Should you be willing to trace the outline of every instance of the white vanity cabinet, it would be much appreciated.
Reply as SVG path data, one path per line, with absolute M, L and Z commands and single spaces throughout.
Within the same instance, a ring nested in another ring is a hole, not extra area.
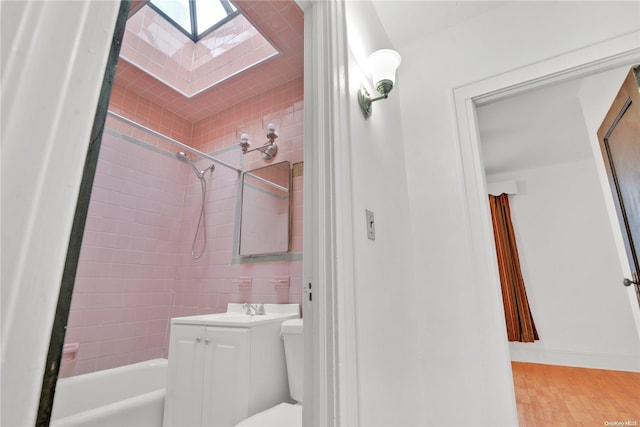
M 223 313 L 216 319 L 215 315 L 174 318 L 171 322 L 168 371 L 163 427 L 188 427 L 192 426 L 215 427 L 232 427 L 245 418 L 289 399 L 284 350 L 280 332 L 282 322 L 288 318 L 298 317 L 298 314 L 272 318 L 255 316 L 256 320 L 231 322 L 231 318 Z
M 250 338 L 251 330 L 247 328 L 227 328 L 177 324 L 172 326 L 169 357 L 171 362 L 168 372 L 165 415 L 165 426 L 233 426 L 237 423 L 233 415 L 248 413 L 248 389 L 236 384 L 248 384 L 250 376 Z

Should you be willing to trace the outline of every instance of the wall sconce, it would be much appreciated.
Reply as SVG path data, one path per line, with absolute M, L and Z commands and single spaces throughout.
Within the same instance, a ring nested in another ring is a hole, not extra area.
M 395 81 L 396 70 L 401 62 L 401 58 L 399 54 L 393 50 L 387 49 L 383 49 L 375 52 L 370 55 L 367 62 L 372 75 L 372 80 L 381 96 L 372 98 L 363 85 L 358 92 L 358 101 L 365 118 L 370 118 L 372 111 L 372 103 L 379 100 L 387 98 L 389 93 L 392 89 Z
M 255 151 L 260 151 L 263 159 L 268 160 L 272 159 L 277 154 L 278 148 L 275 140 L 278 136 L 276 129 L 275 124 L 269 123 L 267 127 L 267 142 L 263 146 L 254 148 L 255 149 L 249 149 L 250 145 L 249 138 L 248 134 L 245 133 L 241 134 L 240 140 L 239 144 L 243 153 L 246 154 Z

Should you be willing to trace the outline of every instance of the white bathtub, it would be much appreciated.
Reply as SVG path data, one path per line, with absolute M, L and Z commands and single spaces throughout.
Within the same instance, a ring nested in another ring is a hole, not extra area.
M 149 361 L 67 378 L 62 378 L 57 381 L 51 423 L 51 427 L 126 427 L 162 427 L 167 365 L 167 359 L 155 359 Z

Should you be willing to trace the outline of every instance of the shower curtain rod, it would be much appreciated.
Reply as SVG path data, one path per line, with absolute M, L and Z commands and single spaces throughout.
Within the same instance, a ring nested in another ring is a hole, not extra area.
M 277 189 L 286 193 L 289 193 L 289 189 L 285 187 L 270 181 L 264 178 L 258 176 L 250 172 L 245 172 L 245 174 L 250 176 L 259 181 Z
M 187 145 L 162 134 L 122 116 L 109 110 L 108 109 L 107 114 L 114 118 L 153 135 L 193 153 L 208 159 L 212 161 L 235 171 L 239 174 L 243 171 L 236 167 L 198 150 Z

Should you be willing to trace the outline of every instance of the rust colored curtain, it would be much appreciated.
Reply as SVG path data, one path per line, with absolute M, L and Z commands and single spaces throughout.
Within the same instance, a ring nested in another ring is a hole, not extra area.
M 512 226 L 508 194 L 502 194 L 498 196 L 489 196 L 500 277 L 507 330 L 509 341 L 533 342 L 539 338 L 530 309 L 522 276 L 514 231 Z

